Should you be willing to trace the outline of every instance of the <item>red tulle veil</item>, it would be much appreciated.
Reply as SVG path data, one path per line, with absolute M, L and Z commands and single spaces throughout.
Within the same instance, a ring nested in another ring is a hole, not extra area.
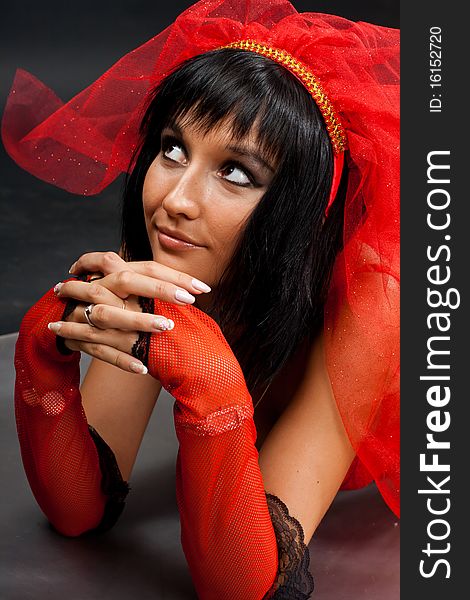
M 27 71 L 17 71 L 2 120 L 2 137 L 7 152 L 22 167 L 39 178 L 76 194 L 95 195 L 127 169 L 138 138 L 138 129 L 149 91 L 186 58 L 245 39 L 288 52 L 316 77 L 327 94 L 348 138 L 344 159 L 350 169 L 344 216 L 344 250 L 337 256 L 325 310 L 325 332 L 327 364 L 334 394 L 350 440 L 358 455 L 342 487 L 357 487 L 375 481 L 389 507 L 399 515 L 399 30 L 317 13 L 298 13 L 287 0 L 201 0 L 180 15 L 172 25 L 113 65 L 107 72 L 66 104 Z

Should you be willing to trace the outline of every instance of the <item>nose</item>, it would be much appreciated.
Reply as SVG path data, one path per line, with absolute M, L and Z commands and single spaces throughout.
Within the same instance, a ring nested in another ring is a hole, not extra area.
M 179 215 L 183 215 L 192 220 L 197 218 L 200 214 L 204 191 L 203 186 L 204 176 L 197 168 L 192 165 L 187 167 L 172 179 L 169 189 L 162 202 L 162 206 L 169 215 L 176 217 Z

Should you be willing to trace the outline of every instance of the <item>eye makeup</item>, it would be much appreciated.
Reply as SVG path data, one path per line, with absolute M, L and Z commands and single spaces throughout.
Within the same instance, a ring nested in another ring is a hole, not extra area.
M 259 188 L 265 185 L 258 180 L 263 178 L 261 173 L 259 178 L 254 171 L 241 161 L 230 157 L 223 161 L 222 165 L 217 173 L 222 173 L 232 167 L 239 170 L 244 174 L 248 181 L 247 183 L 242 183 L 230 180 L 223 176 L 220 176 L 227 182 L 238 187 L 250 187 Z M 179 135 L 179 127 L 172 126 L 164 129 L 161 138 L 161 148 L 162 158 L 170 163 L 185 164 L 166 155 L 166 154 L 172 147 L 179 147 L 187 159 L 188 153 L 182 135 Z M 229 146 L 223 149 L 224 153 L 230 153 L 245 157 L 247 162 L 249 161 L 255 163 L 254 166 L 264 170 L 264 161 L 251 153 L 240 147 Z M 269 168 L 270 172 L 273 169 Z

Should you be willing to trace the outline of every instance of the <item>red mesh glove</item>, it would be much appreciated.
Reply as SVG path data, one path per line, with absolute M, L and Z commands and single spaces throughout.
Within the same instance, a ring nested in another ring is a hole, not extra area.
M 255 444 L 257 434 L 253 420 L 253 405 L 240 366 L 217 324 L 204 313 L 191 306 L 182 307 L 155 301 L 154 314 L 164 314 L 175 321 L 175 328 L 164 335 L 151 335 L 148 363 L 149 370 L 175 398 L 174 413 L 176 432 L 180 445 L 177 460 L 176 493 L 181 522 L 182 544 L 198 595 L 202 600 L 260 600 L 265 597 L 271 597 L 277 587 L 278 555 L 276 535 L 271 519 L 258 461 L 258 453 Z M 307 595 L 295 595 L 288 598 L 307 598 Z
M 177 468 L 177 499 L 181 517 L 183 546 L 200 597 L 217 599 L 308 598 L 314 586 L 309 571 L 309 554 L 303 542 L 302 527 L 289 513 L 282 501 L 272 494 L 265 495 L 255 446 L 256 432 L 252 418 L 253 408 L 240 368 L 218 327 L 209 317 L 194 308 L 160 303 L 156 310 L 173 317 L 177 326 L 174 331 L 150 337 L 150 371 L 176 396 L 175 423 L 180 445 Z M 129 489 L 127 482 L 123 481 L 112 451 L 86 421 L 79 390 L 79 352 L 62 355 L 57 348 L 56 335 L 47 329 L 47 322 L 61 320 L 65 303 L 50 290 L 26 315 L 21 326 L 15 354 L 16 371 L 15 404 L 18 434 L 25 471 L 37 502 L 54 527 L 66 535 L 74 536 L 90 530 L 105 530 L 114 524 L 123 508 L 123 500 Z
M 66 356 L 60 353 L 56 345 L 56 334 L 46 328 L 49 322 L 61 320 L 66 302 L 57 298 L 51 289 L 28 311 L 22 322 L 16 347 L 15 364 L 17 375 L 15 387 L 15 409 L 18 435 L 24 468 L 32 491 L 40 507 L 56 530 L 68 536 L 75 536 L 98 526 L 104 530 L 113 524 L 110 512 L 114 512 L 114 522 L 122 509 L 122 501 L 117 511 L 116 495 L 103 493 L 111 488 L 109 476 L 102 481 L 102 472 L 100 466 L 111 451 L 95 431 L 88 425 L 81 401 L 79 388 L 80 376 L 80 352 L 72 352 Z M 127 483 L 122 482 L 122 498 L 128 491 Z

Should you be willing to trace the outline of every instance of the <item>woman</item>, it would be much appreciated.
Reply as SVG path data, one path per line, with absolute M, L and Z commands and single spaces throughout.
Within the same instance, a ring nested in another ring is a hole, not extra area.
M 14 126 L 14 99 L 4 122 L 4 140 L 10 153 L 27 168 L 47 149 L 53 159 L 35 172 L 76 192 L 94 193 L 110 182 L 133 154 L 124 200 L 122 256 L 90 254 L 80 258 L 73 272 L 99 274 L 60 284 L 29 311 L 22 324 L 16 355 L 16 411 L 23 461 L 34 494 L 51 523 L 67 536 L 110 527 L 119 515 L 140 441 L 162 385 L 175 396 L 175 425 L 178 438 L 177 491 L 183 546 L 198 594 L 203 598 L 308 597 L 314 587 L 308 572 L 307 543 L 348 473 L 345 485 L 365 484 L 373 475 L 390 507 L 397 509 L 397 279 L 397 32 L 328 16 L 298 14 L 288 2 L 231 6 L 216 1 L 199 3 L 181 15 L 173 26 L 124 59 L 95 84 L 23 137 Z M 79 349 L 96 357 L 79 390 Z M 57 158 L 83 163 L 77 173 L 56 163 Z

